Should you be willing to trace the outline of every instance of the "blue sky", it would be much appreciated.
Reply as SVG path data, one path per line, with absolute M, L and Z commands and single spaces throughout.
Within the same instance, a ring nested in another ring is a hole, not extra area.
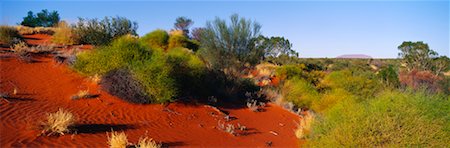
M 440 54 L 449 56 L 450 52 L 449 43 L 449 1 L 366 1 L 362 2 L 352 1 L 284 1 L 280 2 L 270 1 L 147 1 L 123 1 L 119 0 L 111 1 L 44 1 L 40 0 L 30 1 L 22 1 L 2 0 L 0 4 L 0 15 L 2 19 L 1 23 L 11 25 L 19 23 L 28 11 L 38 12 L 43 9 L 54 10 L 58 11 L 62 19 L 71 22 L 76 22 L 78 17 L 89 18 L 101 18 L 105 16 L 123 16 L 137 22 L 139 26 L 138 33 L 142 35 L 156 29 L 170 30 L 177 16 L 186 16 L 195 22 L 193 27 L 203 27 L 207 21 L 213 20 L 216 16 L 227 20 L 231 14 L 236 13 L 243 17 L 255 20 L 262 25 L 262 34 L 266 36 L 283 36 L 293 42 L 293 48 L 299 52 L 301 57 L 334 57 L 344 54 L 366 54 L 376 58 L 397 58 L 398 51 L 397 46 L 404 41 L 423 41 L 429 44 L 431 48 Z

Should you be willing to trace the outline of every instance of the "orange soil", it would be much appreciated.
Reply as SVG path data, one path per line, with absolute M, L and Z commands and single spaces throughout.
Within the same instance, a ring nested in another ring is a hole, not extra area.
M 236 118 L 226 123 L 237 125 L 238 123 L 247 127 L 247 131 L 238 136 L 233 136 L 223 131 L 217 129 L 218 121 L 225 122 L 224 116 L 208 106 L 177 103 L 172 103 L 165 107 L 161 105 L 138 105 L 125 102 L 101 90 L 98 85 L 79 75 L 63 65 L 56 64 L 51 57 L 37 57 L 38 61 L 33 63 L 24 63 L 11 54 L 0 54 L 0 92 L 7 92 L 11 94 L 15 85 L 19 92 L 7 101 L 0 100 L 0 147 L 107 147 L 107 133 L 113 129 L 117 131 L 124 131 L 128 136 L 129 142 L 136 143 L 141 136 L 147 136 L 167 146 L 192 147 L 264 147 L 269 140 L 276 147 L 297 147 L 299 143 L 294 134 L 294 130 L 298 121 L 298 116 L 272 104 L 267 105 L 264 112 L 252 112 L 246 108 L 238 109 L 224 109 L 232 117 Z M 57 111 L 61 107 L 75 114 L 77 118 L 77 133 L 56 137 L 36 136 L 41 132 L 36 129 L 36 125 L 45 118 L 46 113 Z M 101 95 L 96 99 L 70 100 L 71 96 L 80 90 L 87 90 L 91 93 Z M 49 38 L 45 36 L 43 40 L 28 41 L 32 43 L 40 44 Z

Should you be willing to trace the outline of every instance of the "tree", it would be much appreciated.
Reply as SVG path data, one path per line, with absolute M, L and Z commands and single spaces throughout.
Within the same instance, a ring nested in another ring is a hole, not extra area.
M 293 56 L 298 57 L 298 53 L 294 50 L 292 48 L 292 44 L 288 41 L 290 40 L 283 38 L 285 37 L 272 37 L 268 38 L 263 36 L 260 36 L 254 40 L 254 43 L 256 47 L 261 48 L 261 50 L 263 50 L 265 58 L 270 57 L 288 56 L 288 57 Z
M 401 44 L 398 48 L 401 52 L 399 53 L 399 57 L 401 57 L 406 65 L 406 66 L 409 72 L 410 71 L 414 69 L 421 70 L 432 70 L 433 63 L 432 59 L 438 55 L 436 52 L 430 49 L 429 48 L 428 44 L 425 43 L 421 41 L 416 42 L 406 41 Z
M 174 28 L 177 30 L 182 30 L 185 36 L 188 37 L 189 32 L 189 28 L 193 23 L 193 21 L 192 20 L 185 17 L 178 17 L 176 20 L 175 24 L 174 22 Z
M 228 23 L 224 20 L 217 18 L 211 22 L 207 22 L 206 27 L 202 32 L 200 42 L 201 40 L 202 53 L 201 53 L 208 63 L 213 69 L 220 69 L 231 68 L 236 70 L 247 63 L 250 64 L 256 64 L 261 59 L 260 52 L 257 47 L 256 49 L 251 43 L 253 39 L 260 35 L 260 31 L 261 25 L 256 22 L 243 18 L 240 18 L 236 13 L 230 17 L 231 21 L 232 22 Z
M 49 12 L 47 9 L 45 9 L 43 10 L 35 15 L 34 15 L 32 11 L 30 11 L 28 12 L 26 17 L 24 17 L 22 22 L 20 24 L 24 26 L 35 27 L 52 27 L 56 25 L 60 20 L 60 18 L 58 12 L 56 11 Z
M 438 75 L 442 72 L 444 72 L 450 70 L 450 58 L 449 58 L 446 56 L 439 56 L 441 57 L 434 58 L 433 61 L 433 71 L 434 71 L 436 75 Z
M 200 27 L 198 28 L 194 28 L 191 33 L 191 38 L 194 40 L 200 41 L 202 32 L 206 29 L 201 27 Z

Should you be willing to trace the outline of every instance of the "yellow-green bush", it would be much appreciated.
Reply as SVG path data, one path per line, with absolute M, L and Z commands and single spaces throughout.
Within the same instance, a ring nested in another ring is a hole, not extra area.
M 141 62 L 137 62 L 132 65 L 132 70 L 135 77 L 140 83 L 148 96 L 151 100 L 152 103 L 160 103 L 169 102 L 176 98 L 173 98 L 178 95 L 178 90 L 177 85 L 175 80 L 171 74 L 175 70 L 171 64 L 167 62 L 167 57 L 161 52 L 154 52 L 150 60 L 146 60 Z
M 66 22 L 62 21 L 60 22 L 59 22 L 57 27 L 55 30 L 55 32 L 52 37 L 52 42 L 59 44 L 68 45 L 78 44 L 77 43 L 78 39 L 74 31 L 73 30 Z
M 328 87 L 332 89 L 341 88 L 355 95 L 365 98 L 373 97 L 380 88 L 380 85 L 374 74 L 369 72 L 358 72 L 347 70 L 343 70 L 339 71 L 335 71 L 325 76 L 321 84 L 322 85 L 326 87 Z
M 297 77 L 294 77 L 294 78 L 287 80 L 284 84 L 281 89 L 282 95 L 283 96 L 285 101 L 287 101 L 291 102 L 297 106 L 300 107 L 305 107 L 310 108 L 312 103 L 313 102 L 319 99 L 320 96 L 312 84 L 304 80 Z
M 316 101 L 312 103 L 312 109 L 317 112 L 323 112 L 327 110 L 342 101 L 346 99 L 354 99 L 355 96 L 343 89 L 337 88 L 325 93 L 318 99 L 316 99 Z
M 366 102 L 360 102 L 354 99 L 346 99 L 338 103 L 330 109 L 320 118 L 313 124 L 313 132 L 307 140 L 307 146 L 314 147 L 445 147 L 450 144 L 448 138 L 450 135 L 450 114 L 450 101 L 448 96 L 437 94 L 429 94 L 421 92 L 412 92 L 386 91 L 377 98 L 369 100 Z
M 139 43 L 137 39 L 130 36 L 122 36 L 114 41 L 110 46 L 105 46 L 97 48 L 92 51 L 86 51 L 81 53 L 77 55 L 77 60 L 72 66 L 75 70 L 83 74 L 88 75 L 96 75 L 94 74 L 102 75 L 106 73 L 111 70 L 130 65 L 135 62 L 140 62 L 151 58 L 152 50 L 147 50 L 144 46 Z
M 163 30 L 159 29 L 154 31 L 153 31 L 143 36 L 140 40 L 143 44 L 153 49 L 163 49 L 163 50 L 167 49 L 168 45 L 169 36 L 167 32 Z
M 168 40 L 168 49 L 170 49 L 178 47 L 187 47 L 188 43 L 188 38 L 184 37 L 186 36 L 178 35 L 171 35 Z

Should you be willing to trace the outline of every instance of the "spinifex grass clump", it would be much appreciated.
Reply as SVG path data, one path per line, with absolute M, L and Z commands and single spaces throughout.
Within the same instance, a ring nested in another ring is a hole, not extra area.
M 40 133 L 48 136 L 56 134 L 63 135 L 66 133 L 70 132 L 70 127 L 73 126 L 76 120 L 75 121 L 75 116 L 70 112 L 66 111 L 62 109 L 59 109 L 58 111 L 54 113 L 50 113 L 47 115 L 47 119 L 43 122 L 41 124 L 42 132 Z
M 129 143 L 126 134 L 123 132 L 118 132 L 112 131 L 110 135 L 108 134 L 107 133 L 108 140 L 108 144 L 110 148 L 126 148 Z
M 19 42 L 21 39 L 22 41 L 22 37 L 19 33 L 14 27 L 6 26 L 0 26 L 0 42 L 8 46 L 12 45 Z

